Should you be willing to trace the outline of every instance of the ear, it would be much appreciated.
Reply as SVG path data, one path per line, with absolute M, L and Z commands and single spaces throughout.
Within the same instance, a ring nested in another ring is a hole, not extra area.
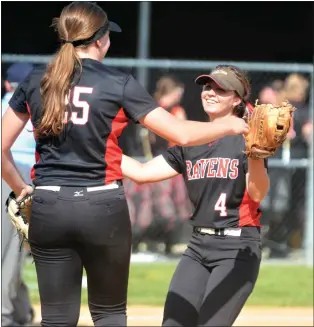
M 101 44 L 102 45 L 100 40 L 101 39 L 95 41 L 95 43 L 97 48 L 101 48 Z
M 242 99 L 241 98 L 237 96 L 238 97 L 235 97 L 233 104 L 234 107 L 238 106 L 242 101 Z

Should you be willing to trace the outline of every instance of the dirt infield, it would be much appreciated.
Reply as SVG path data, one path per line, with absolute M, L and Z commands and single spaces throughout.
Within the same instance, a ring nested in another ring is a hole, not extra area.
M 313 326 L 313 308 L 278 308 L 256 307 L 248 307 L 243 309 L 234 326 Z M 131 306 L 128 310 L 128 326 L 161 326 L 162 313 L 163 309 L 161 307 L 139 306 Z M 85 306 L 81 308 L 81 312 L 79 324 L 81 326 L 93 326 L 93 324 L 87 307 Z M 36 322 L 40 322 L 40 308 L 35 306 L 36 314 Z

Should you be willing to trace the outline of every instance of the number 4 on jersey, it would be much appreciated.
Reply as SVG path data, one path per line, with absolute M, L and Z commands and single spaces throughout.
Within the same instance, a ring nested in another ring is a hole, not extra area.
M 214 210 L 216 211 L 220 211 L 220 216 L 227 216 L 226 199 L 226 193 L 221 193 L 215 205 Z
M 79 99 L 81 94 L 92 94 L 93 90 L 93 88 L 89 87 L 80 87 L 76 86 L 75 88 L 74 86 L 73 92 L 72 103 L 75 108 L 80 108 L 82 109 L 82 113 L 81 117 L 78 117 L 78 112 L 77 112 L 73 110 L 71 118 L 71 120 L 73 124 L 80 125 L 84 125 L 87 123 L 89 116 L 89 111 L 90 107 L 87 101 L 83 101 Z M 68 112 L 66 112 L 65 115 L 65 120 L 67 123 L 68 119 Z M 66 99 L 66 104 L 68 104 L 68 96 Z

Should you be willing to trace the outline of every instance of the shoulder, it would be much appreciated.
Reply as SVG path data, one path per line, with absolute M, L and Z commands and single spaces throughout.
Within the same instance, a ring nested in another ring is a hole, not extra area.
M 28 76 L 30 80 L 32 80 L 40 78 L 44 75 L 47 69 L 47 65 L 43 64 L 44 65 L 39 65 L 35 67 L 34 68 L 30 73 Z
M 119 77 L 124 78 L 128 78 L 131 74 L 127 70 L 123 70 L 116 67 L 109 66 L 102 63 L 100 63 L 102 67 L 103 71 L 110 75 Z
M 105 78 L 109 78 L 111 80 L 115 79 L 120 81 L 124 81 L 125 82 L 131 75 L 129 71 L 127 70 L 123 70 L 116 67 L 113 67 L 105 64 L 105 63 L 93 60 L 89 61 L 90 60 L 84 60 L 83 63 L 83 67 L 92 67 Z
M 25 79 L 23 82 L 25 90 L 29 90 L 30 89 L 39 87 L 40 85 L 41 80 L 46 71 L 47 67 L 47 65 L 39 65 L 41 66 L 36 66 Z

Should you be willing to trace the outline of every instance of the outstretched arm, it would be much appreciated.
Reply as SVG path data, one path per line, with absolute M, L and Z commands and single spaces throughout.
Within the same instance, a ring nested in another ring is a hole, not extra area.
M 181 146 L 189 146 L 205 144 L 213 141 L 227 135 L 243 134 L 248 132 L 248 127 L 244 120 L 234 116 L 228 116 L 212 122 L 199 122 L 179 119 L 160 106 L 152 98 L 144 88 L 130 75 L 125 80 L 123 95 L 120 104 L 123 109 L 134 122 L 139 122 L 154 133 L 167 140 Z
M 146 183 L 156 182 L 168 179 L 180 174 L 170 166 L 167 162 L 162 155 L 160 155 L 147 162 L 142 163 L 130 157 L 123 155 L 122 160 L 121 167 L 123 175 L 128 178 L 139 184 Z
M 139 118 L 140 123 L 158 135 L 176 144 L 183 146 L 188 146 L 199 145 L 211 142 L 227 135 L 234 135 L 248 132 L 247 125 L 244 120 L 234 116 L 229 116 L 213 122 L 201 122 L 178 119 L 161 107 L 159 107 L 150 112 L 140 119 Z
M 262 201 L 266 195 L 268 191 L 270 183 L 269 179 L 265 165 L 264 160 L 262 159 L 255 160 L 248 158 L 248 171 L 246 175 L 246 184 L 247 190 L 249 194 L 253 201 L 258 202 Z

